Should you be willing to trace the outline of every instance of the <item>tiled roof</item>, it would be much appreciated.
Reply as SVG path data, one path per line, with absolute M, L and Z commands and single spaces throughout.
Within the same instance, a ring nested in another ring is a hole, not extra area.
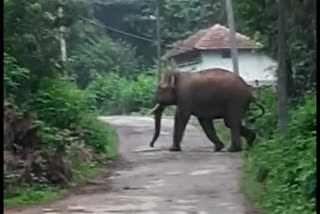
M 230 48 L 229 39 L 229 29 L 221 25 L 217 24 L 209 28 L 200 30 L 185 40 L 184 41 L 175 43 L 175 47 L 167 52 L 163 57 L 166 58 L 170 58 L 178 55 L 184 53 L 195 50 L 209 50 L 228 49 Z M 236 33 L 236 43 L 238 49 L 258 49 L 262 47 L 262 45 L 239 33 Z

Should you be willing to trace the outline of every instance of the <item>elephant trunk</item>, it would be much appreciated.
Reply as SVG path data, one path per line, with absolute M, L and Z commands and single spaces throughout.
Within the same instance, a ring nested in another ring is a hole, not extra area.
M 164 106 L 163 106 L 159 104 L 157 104 L 153 110 L 152 108 L 152 113 L 154 114 L 155 124 L 155 129 L 153 137 L 150 143 L 150 147 L 154 147 L 154 144 L 157 139 L 158 139 L 160 132 L 161 126 L 161 122 L 162 114 L 164 110 Z

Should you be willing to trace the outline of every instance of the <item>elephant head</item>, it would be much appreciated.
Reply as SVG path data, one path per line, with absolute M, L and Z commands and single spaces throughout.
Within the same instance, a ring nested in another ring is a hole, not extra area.
M 161 120 L 163 112 L 164 111 L 166 106 L 173 105 L 177 104 L 176 103 L 176 88 L 177 82 L 179 75 L 179 73 L 173 72 L 169 72 L 171 73 L 167 73 L 159 84 L 156 91 L 156 100 L 157 104 L 156 105 L 150 112 L 154 114 L 155 124 L 155 131 L 151 142 L 150 145 L 152 147 L 154 146 L 154 142 L 158 139 L 160 133 L 161 125 Z

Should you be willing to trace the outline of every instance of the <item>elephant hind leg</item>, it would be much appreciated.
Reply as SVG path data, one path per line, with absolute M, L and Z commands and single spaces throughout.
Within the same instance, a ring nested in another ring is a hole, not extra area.
M 217 151 L 217 152 L 223 149 L 224 147 L 224 145 L 217 135 L 214 125 L 212 121 L 213 120 L 205 119 L 198 118 L 200 124 L 206 135 L 209 139 L 215 146 L 215 151 Z
M 240 118 L 239 120 L 234 119 L 232 120 L 225 119 L 224 121 L 226 126 L 230 129 L 231 137 L 231 145 L 229 149 L 227 150 L 230 152 L 236 152 L 241 151 L 241 122 Z
M 253 143 L 256 137 L 256 133 L 252 130 L 244 126 L 241 126 L 240 130 L 241 136 L 243 136 L 246 140 L 248 145 L 251 146 L 252 146 Z

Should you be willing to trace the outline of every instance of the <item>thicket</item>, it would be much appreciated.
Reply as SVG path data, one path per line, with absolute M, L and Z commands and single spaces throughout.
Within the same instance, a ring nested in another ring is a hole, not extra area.
M 108 73 L 90 83 L 87 89 L 88 93 L 95 99 L 97 108 L 101 114 L 127 114 L 133 112 L 143 112 L 147 109 L 151 109 L 154 105 L 156 84 L 157 80 L 155 74 L 140 74 L 134 78 L 122 77 L 115 73 Z
M 291 103 L 290 114 L 289 135 L 287 139 L 279 137 L 276 132 L 276 116 L 275 112 L 276 104 L 275 94 L 268 88 L 259 92 L 260 101 L 262 101 L 267 110 L 265 115 L 257 120 L 255 127 L 262 137 L 253 149 L 245 153 L 244 178 L 244 184 L 245 190 L 250 198 L 257 203 L 257 207 L 261 209 L 263 213 L 296 213 L 307 214 L 316 213 L 316 128 L 316 94 L 311 92 L 298 101 Z

